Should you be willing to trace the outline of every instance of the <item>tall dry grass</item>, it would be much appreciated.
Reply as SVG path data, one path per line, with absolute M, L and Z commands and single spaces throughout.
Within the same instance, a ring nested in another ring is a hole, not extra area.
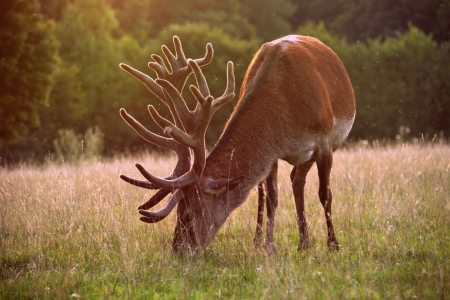
M 248 299 L 424 298 L 450 298 L 450 146 L 446 144 L 428 144 L 383 147 L 352 146 L 336 152 L 332 172 L 333 212 L 338 239 L 342 245 L 341 253 L 329 253 L 326 248 L 326 227 L 322 208 L 317 196 L 318 182 L 315 168 L 310 172 L 305 193 L 307 203 L 306 212 L 313 249 L 304 253 L 297 252 L 298 232 L 289 176 L 291 166 L 281 162 L 279 173 L 280 203 L 276 218 L 275 241 L 278 251 L 272 258 L 251 248 L 256 218 L 256 193 L 252 193 L 246 203 L 232 214 L 213 243 L 201 256 L 182 258 L 171 253 L 171 242 L 176 214 L 171 214 L 166 220 L 152 225 L 141 223 L 136 208 L 153 193 L 131 186 L 119 180 L 119 173 L 140 177 L 133 163 L 138 160 L 159 176 L 168 174 L 175 163 L 174 157 L 145 155 L 141 157 L 83 162 L 76 165 L 17 166 L 13 169 L 0 169 L 0 295 L 2 299 L 17 298 L 62 299 L 71 297 L 116 299 L 200 299 L 223 298 Z

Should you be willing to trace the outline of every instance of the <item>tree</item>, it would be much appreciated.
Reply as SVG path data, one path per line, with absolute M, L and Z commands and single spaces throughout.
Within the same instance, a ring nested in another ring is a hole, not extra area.
M 105 147 L 108 152 L 122 148 L 126 145 L 135 145 L 141 143 L 134 135 L 130 135 L 126 128 L 118 125 L 122 123 L 118 112 L 120 107 L 124 107 L 131 102 L 141 103 L 145 108 L 146 89 L 138 85 L 133 87 L 134 81 L 118 67 L 119 63 L 135 64 L 139 62 L 137 68 L 144 69 L 149 58 L 149 53 L 145 47 L 141 47 L 137 41 L 129 36 L 123 35 L 117 36 L 119 24 L 115 16 L 115 12 L 109 5 L 107 1 L 87 0 L 79 0 L 67 6 L 63 13 L 63 18 L 56 28 L 56 33 L 61 45 L 60 55 L 62 59 L 69 66 L 75 65 L 79 70 L 79 78 L 84 95 L 84 106 L 81 111 L 70 111 L 69 114 L 83 114 L 84 118 L 72 127 L 79 133 L 85 132 L 88 128 L 97 127 L 105 134 Z
M 442 16 L 449 16 L 449 0 L 429 0 L 425 1 L 407 0 L 346 0 L 341 2 L 346 6 L 344 12 L 328 25 L 333 32 L 346 36 L 351 42 L 364 41 L 369 38 L 384 37 L 393 37 L 398 33 L 407 32 L 411 24 L 428 34 L 433 34 L 436 40 L 440 41 L 449 39 L 448 33 L 450 28 L 448 22 L 444 23 Z M 442 34 L 446 31 L 446 36 Z
M 39 0 L 41 8 L 42 13 L 45 17 L 47 19 L 52 19 L 56 21 L 60 21 L 62 18 L 62 13 L 66 6 L 70 3 L 74 1 L 75 0 Z
M 210 0 L 192 0 L 188 1 L 182 0 L 152 0 L 149 6 L 149 17 L 155 30 L 153 36 L 154 37 L 165 27 L 176 24 L 195 23 L 207 23 L 212 27 L 220 28 L 225 32 L 230 35 L 237 38 L 245 38 L 249 39 L 254 37 L 256 33 L 254 28 L 245 17 L 239 11 L 240 5 L 238 0 L 208 1 Z
M 323 22 L 328 25 L 332 23 L 336 18 L 342 14 L 345 10 L 344 4 L 342 0 L 293 0 L 293 2 L 297 7 L 295 12 L 290 19 L 291 24 L 293 28 L 297 28 L 302 25 L 309 21 L 319 22 L 319 21 Z
M 11 141 L 17 139 L 31 128 L 38 126 L 40 122 L 38 111 L 43 104 L 47 103 L 52 82 L 52 76 L 56 63 L 57 43 L 53 34 L 53 22 L 45 21 L 39 10 L 39 4 L 37 0 L 2 0 L 0 4 L 0 39 L 1 43 L 0 52 L 0 73 L 3 77 L 0 81 L 0 135 L 0 141 Z
M 450 39 L 449 33 L 450 31 L 450 0 L 429 0 L 425 1 L 409 0 L 293 0 L 298 8 L 290 21 L 294 28 L 303 25 L 308 21 L 323 22 L 330 31 L 335 34 L 346 37 L 350 42 L 365 41 L 370 38 L 383 37 L 381 38 L 395 37 L 397 33 L 402 33 L 408 31 L 410 24 L 418 28 L 422 31 L 433 36 L 434 40 L 441 43 Z
M 142 44 L 145 44 L 148 38 L 154 34 L 152 22 L 150 15 L 152 11 L 152 0 L 130 0 L 126 1 L 120 0 L 108 0 L 108 2 L 114 10 L 117 19 L 120 25 L 118 28 L 119 35 L 127 35 L 131 36 Z
M 243 0 L 241 3 L 240 14 L 245 17 L 256 29 L 258 37 L 267 42 L 291 33 L 293 31 L 289 20 L 296 10 L 296 7 L 291 0 Z
M 298 33 L 317 37 L 335 51 L 343 62 L 349 74 L 355 92 L 357 107 L 357 113 L 351 136 L 358 139 L 370 139 L 393 138 L 397 135 L 400 128 L 409 128 L 412 136 L 419 137 L 423 134 L 430 136 L 442 132 L 446 135 L 450 135 L 450 86 L 447 81 L 449 74 L 450 55 L 448 43 L 438 46 L 431 36 L 424 33 L 415 27 L 410 27 L 408 31 L 402 34 L 398 33 L 395 37 L 370 39 L 365 43 L 348 43 L 346 39 L 330 34 L 323 23 L 318 24 L 309 23 L 299 28 Z

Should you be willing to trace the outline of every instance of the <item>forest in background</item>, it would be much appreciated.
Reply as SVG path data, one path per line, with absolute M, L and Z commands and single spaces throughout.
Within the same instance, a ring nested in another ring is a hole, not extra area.
M 350 139 L 357 140 L 431 138 L 436 135 L 448 137 L 450 133 L 450 0 L 217 0 L 1 0 L 0 6 L 0 155 L 2 164 L 32 159 L 40 161 L 50 156 L 78 156 L 82 154 L 112 154 L 153 148 L 128 127 L 119 116 L 119 108 L 123 107 L 152 131 L 161 132 L 151 119 L 145 108 L 151 102 L 164 114 L 168 112 L 145 87 L 118 67 L 118 63 L 125 63 L 154 77 L 147 65 L 153 53 L 162 55 L 160 48 L 163 43 L 173 50 L 172 36 L 180 36 L 187 57 L 197 58 L 204 56 L 206 43 L 212 43 L 215 51 L 213 62 L 202 69 L 208 81 L 212 95 L 221 95 L 226 84 L 226 61 L 234 61 L 237 87 L 239 88 L 249 62 L 262 43 L 290 34 L 310 35 L 320 39 L 337 53 L 346 67 L 355 91 L 357 103 L 357 115 Z M 207 142 L 213 146 L 234 106 L 229 104 L 217 112 L 207 132 Z M 195 100 L 185 93 L 191 106 Z

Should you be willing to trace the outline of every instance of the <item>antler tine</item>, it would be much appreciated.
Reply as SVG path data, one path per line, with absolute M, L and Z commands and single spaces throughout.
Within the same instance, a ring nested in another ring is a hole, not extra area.
M 142 165 L 136 163 L 135 165 L 144 177 L 150 182 L 162 188 L 172 190 L 179 189 L 195 182 L 197 178 L 195 174 L 192 169 L 180 177 L 176 178 L 177 179 L 170 180 L 156 176 L 147 171 Z
M 158 55 L 151 55 L 154 62 L 150 62 L 148 65 L 158 74 L 158 78 L 165 79 L 172 83 L 181 94 L 187 78 L 192 72 L 188 65 L 190 59 L 186 59 L 180 39 L 174 35 L 173 40 L 175 51 L 175 55 L 171 52 L 167 46 L 163 45 L 161 48 L 171 68 L 171 73 L 168 69 L 165 64 L 163 59 Z M 204 57 L 195 60 L 199 66 L 204 66 L 210 63 L 212 60 L 214 52 L 212 46 L 209 42 L 206 46 L 206 53 Z
M 192 147 L 193 145 L 192 138 L 186 133 L 178 127 L 159 115 L 159 113 L 155 110 L 153 106 L 149 105 L 149 109 L 152 117 L 157 124 L 163 129 L 164 129 L 164 133 L 170 136 L 176 141 L 184 146 L 188 147 Z M 186 120 L 187 123 L 190 120 Z
M 174 46 L 175 50 L 176 58 L 177 58 L 183 61 L 186 61 L 186 56 L 185 58 L 184 52 L 182 48 L 182 45 L 180 39 L 176 36 L 174 36 L 173 39 Z
M 189 126 L 188 121 L 191 117 L 191 113 L 184 100 L 182 96 L 175 86 L 168 81 L 163 79 L 157 79 L 156 82 L 158 84 L 164 89 L 165 94 L 168 94 L 167 101 L 170 105 L 173 110 L 172 114 L 177 116 L 184 127 Z
M 138 209 L 139 210 L 144 209 L 142 210 L 147 210 L 153 207 L 157 204 L 168 195 L 171 191 L 172 190 L 164 189 L 160 189 L 145 203 L 139 206 Z
M 161 48 L 164 55 L 169 63 L 171 69 L 171 73 L 166 66 L 163 59 L 158 55 L 152 55 L 153 62 L 151 62 L 147 65 L 156 72 L 158 76 L 158 78 L 165 79 L 172 83 L 176 88 L 181 93 L 187 78 L 192 72 L 188 65 L 188 60 L 185 56 L 180 39 L 174 35 L 173 40 L 175 51 L 175 55 L 171 52 L 167 46 L 163 45 Z M 206 46 L 206 53 L 204 57 L 196 60 L 200 66 L 204 66 L 210 63 L 213 57 L 213 50 L 212 46 L 209 42 Z
M 140 81 L 156 96 L 165 103 L 165 100 L 162 88 L 149 76 L 125 64 L 121 63 L 122 64 L 119 64 L 120 68 L 122 69 Z
M 234 65 L 230 60 L 227 65 L 227 86 L 225 91 L 222 96 L 216 99 L 212 103 L 212 115 L 222 106 L 233 99 L 235 96 L 235 86 Z M 190 87 L 191 91 L 196 99 L 200 102 L 204 102 L 209 94 L 209 90 L 204 76 L 201 70 L 197 64 L 193 61 L 190 62 L 191 67 L 194 71 L 195 76 L 198 84 L 200 88 L 200 90 L 196 87 L 191 85 Z
M 138 187 L 144 188 L 147 189 L 160 189 L 160 187 L 155 185 L 154 184 L 147 181 L 138 180 L 127 176 L 125 175 L 120 175 L 120 178 L 128 183 L 129 183 Z
M 190 59 L 189 64 L 194 73 L 194 75 L 196 79 L 197 85 L 203 97 L 207 97 L 210 93 L 209 88 L 203 73 L 200 68 L 196 61 Z
M 148 130 L 141 124 L 135 119 L 124 110 L 126 109 L 121 108 L 120 113 L 121 117 L 125 120 L 127 124 L 131 127 L 144 139 L 156 145 L 175 151 L 179 148 L 178 143 L 171 139 L 160 136 Z
M 185 160 L 190 156 L 188 148 L 182 146 L 173 139 L 160 136 L 148 130 L 130 115 L 123 108 L 119 110 L 122 118 L 143 138 L 147 141 L 162 147 L 173 150 L 178 155 L 178 162 L 171 176 L 164 178 L 164 180 L 172 180 L 177 177 L 180 176 L 188 171 L 190 166 Z M 148 189 L 160 189 L 159 185 L 149 182 L 138 180 L 121 174 L 120 178 L 125 181 L 136 186 Z M 151 115 L 155 122 L 163 128 L 166 128 L 168 124 L 173 124 L 160 116 L 152 105 L 149 108 Z
M 175 125 L 166 119 L 162 117 L 154 107 L 155 106 L 149 105 L 148 106 L 148 110 L 152 118 L 155 122 L 160 128 L 164 129 L 171 126 L 175 126 Z
M 175 54 L 174 56 L 170 50 L 169 50 L 167 46 L 163 45 L 161 48 L 172 69 L 172 72 L 186 73 L 186 71 L 189 75 L 191 73 L 187 65 L 187 61 L 182 48 L 181 42 L 177 36 L 173 36 L 173 41 L 175 50 Z
M 154 61 L 155 62 L 150 62 L 149 61 L 148 66 L 156 72 L 158 78 L 165 78 L 168 73 L 167 68 L 164 61 L 159 55 L 153 54 L 152 53 L 151 57 Z
M 171 65 L 173 67 L 182 63 L 183 67 L 187 66 L 189 59 L 186 59 L 182 46 L 180 39 L 174 35 L 173 40 L 175 51 L 175 55 L 173 55 L 169 49 L 164 45 L 162 49 L 167 59 Z M 210 63 L 213 57 L 214 51 L 211 43 L 207 43 L 205 56 L 203 58 L 195 59 L 196 63 L 200 66 L 204 66 Z M 191 73 L 191 71 L 188 72 Z
M 214 53 L 213 47 L 211 43 L 207 43 L 206 48 L 206 53 L 204 57 L 204 58 L 197 59 L 193 60 L 201 67 L 206 65 L 210 63 L 212 60 Z
M 160 221 L 169 215 L 170 213 L 175 207 L 183 197 L 182 190 L 179 189 L 175 191 L 175 192 L 169 199 L 165 207 L 160 210 L 152 212 L 152 211 L 143 210 L 139 210 L 139 213 L 144 216 L 139 219 L 142 221 L 148 223 L 155 223 Z
M 152 78 L 145 74 L 125 64 L 120 64 L 120 67 L 128 73 L 140 81 L 167 106 L 168 106 L 174 120 L 177 125 L 182 125 L 177 114 L 174 111 L 172 103 L 167 102 L 171 100 L 165 94 L 163 90 Z M 154 59 L 159 61 L 159 63 L 150 63 L 148 64 L 155 64 L 151 66 L 159 76 L 163 76 L 167 71 L 164 62 L 161 58 L 157 59 L 153 56 Z M 184 86 L 184 80 L 183 83 Z
M 213 101 L 213 108 L 214 112 L 222 106 L 232 100 L 235 96 L 235 85 L 234 66 L 233 64 L 230 60 L 227 64 L 227 86 L 225 91 L 223 95 Z

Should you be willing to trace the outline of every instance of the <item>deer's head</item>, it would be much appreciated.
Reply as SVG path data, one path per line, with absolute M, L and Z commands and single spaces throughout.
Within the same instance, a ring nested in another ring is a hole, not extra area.
M 237 205 L 233 204 L 234 200 L 239 198 L 239 193 L 237 187 L 242 178 L 242 177 L 228 180 L 226 179 L 210 180 L 207 184 L 201 184 L 189 187 L 186 193 L 188 195 L 183 197 L 178 204 L 177 213 L 177 221 L 173 244 L 173 248 L 175 252 L 184 253 L 191 253 L 206 248 L 211 242 L 231 212 Z M 145 215 L 146 211 L 140 212 Z M 182 189 L 179 193 L 183 193 Z
M 123 108 L 119 111 L 123 119 L 144 139 L 159 146 L 173 150 L 178 155 L 178 161 L 171 175 L 165 178 L 156 177 L 139 164 L 135 165 L 147 180 L 138 180 L 122 175 L 122 179 L 134 185 L 145 188 L 158 190 L 151 199 L 139 207 L 139 212 L 142 216 L 141 221 L 149 223 L 159 222 L 178 206 L 177 211 L 177 219 L 173 247 L 176 252 L 189 253 L 207 247 L 234 207 L 233 202 L 235 190 L 242 178 L 218 178 L 202 177 L 206 162 L 205 143 L 205 132 L 214 113 L 222 106 L 234 98 L 235 81 L 232 62 L 228 62 L 227 69 L 227 86 L 223 95 L 217 98 L 210 95 L 209 89 L 200 67 L 209 63 L 213 55 L 213 50 L 211 44 L 207 44 L 205 57 L 200 59 L 186 59 L 179 39 L 174 36 L 175 55 L 164 45 L 162 49 L 171 68 L 171 73 L 167 68 L 162 58 L 157 55 L 152 55 L 154 62 L 149 62 L 149 67 L 155 71 L 158 77 L 156 81 L 147 75 L 124 64 L 120 65 L 122 69 L 138 79 L 168 107 L 172 116 L 172 121 L 163 118 L 153 106 L 149 104 L 148 109 L 152 118 L 164 131 L 166 137 L 158 135 L 148 130 L 132 117 Z M 196 108 L 192 112 L 187 106 L 181 94 L 187 78 L 193 72 L 198 86 L 191 85 L 190 90 L 197 102 Z M 147 210 L 163 200 L 169 193 L 172 193 L 165 207 L 157 211 Z

